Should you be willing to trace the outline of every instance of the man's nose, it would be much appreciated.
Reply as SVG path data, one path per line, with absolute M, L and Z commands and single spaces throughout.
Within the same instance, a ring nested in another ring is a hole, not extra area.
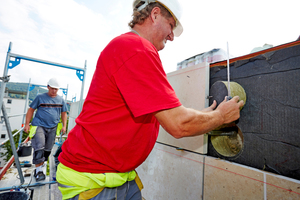
M 175 40 L 174 39 L 174 34 L 172 30 L 171 32 L 168 36 L 167 39 L 171 41 Z

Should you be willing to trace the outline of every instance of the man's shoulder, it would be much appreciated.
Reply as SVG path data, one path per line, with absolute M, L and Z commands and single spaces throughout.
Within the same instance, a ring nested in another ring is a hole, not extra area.
M 48 95 L 47 91 L 46 93 L 41 93 L 36 96 L 38 97 L 43 97 L 48 96 Z
M 133 58 L 140 59 L 142 57 L 146 59 L 151 59 L 148 55 L 155 55 L 159 60 L 159 55 L 154 45 L 147 40 L 132 32 L 128 32 L 117 37 L 112 40 L 105 48 L 100 54 L 100 58 L 101 62 L 97 62 L 104 68 L 112 74 L 119 70 L 119 67 L 124 66 L 124 64 Z M 99 66 L 98 69 L 102 69 Z M 142 61 L 147 62 L 146 60 Z
M 111 40 L 111 41 L 108 45 L 108 46 L 112 46 L 117 45 L 117 46 L 122 45 L 122 46 L 124 45 L 128 45 L 130 42 L 131 44 L 136 43 L 140 42 L 139 41 L 136 36 L 130 33 L 124 33 L 126 34 L 122 34 L 118 36 Z M 128 47 L 130 46 L 126 46 Z
M 130 49 L 133 51 L 138 50 L 151 50 L 149 51 L 155 50 L 155 48 L 151 42 L 145 39 L 134 33 L 130 32 L 128 32 L 114 38 L 109 45 L 121 47 L 120 50 L 127 49 L 127 50 Z
M 42 94 L 37 94 L 37 95 L 34 100 L 37 99 L 44 98 L 46 94 L 47 96 L 47 93 L 46 93 L 40 93 Z

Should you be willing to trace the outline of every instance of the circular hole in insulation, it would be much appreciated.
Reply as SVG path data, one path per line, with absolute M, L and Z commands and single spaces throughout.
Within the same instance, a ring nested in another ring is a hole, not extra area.
M 242 132 L 239 127 L 235 125 L 238 129 L 238 132 L 236 132 L 232 135 L 224 136 L 211 136 L 211 142 L 216 152 L 222 157 L 232 158 L 236 158 L 242 153 L 244 146 L 244 140 Z

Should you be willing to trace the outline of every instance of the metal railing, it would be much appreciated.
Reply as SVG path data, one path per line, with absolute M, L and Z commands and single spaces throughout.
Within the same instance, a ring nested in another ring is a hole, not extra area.
M 9 138 L 5 140 L 0 144 L 0 148 L 2 148 L 3 145 L 11 139 Z M 24 127 L 23 127 L 11 136 L 13 136 L 13 137 L 22 131 L 23 131 Z

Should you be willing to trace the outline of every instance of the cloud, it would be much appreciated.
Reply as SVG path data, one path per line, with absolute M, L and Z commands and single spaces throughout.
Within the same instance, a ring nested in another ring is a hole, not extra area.
M 8 47 L 9 41 L 13 42 L 12 52 L 22 55 L 83 68 L 86 59 L 89 62 L 86 78 L 90 79 L 94 70 L 98 56 L 101 50 L 107 43 L 110 38 L 109 34 L 110 28 L 108 22 L 100 13 L 96 13 L 88 8 L 71 0 L 34 1 L 30 0 L 12 0 L 1 3 L 0 12 L 0 22 L 1 26 L 0 33 L 1 55 L 5 55 Z M 76 76 L 76 72 L 47 65 L 42 65 L 22 60 L 20 65 L 8 72 L 12 75 L 10 81 L 27 82 L 32 77 L 31 83 L 42 84 L 47 80 L 55 76 L 62 80 L 64 85 L 70 84 L 69 88 L 75 96 L 80 94 L 81 83 Z M 1 56 L 1 62 L 5 63 L 5 57 Z M 88 80 L 85 83 L 89 84 Z
M 132 9 L 132 0 L 113 0 L 104 2 L 95 0 L 38 0 L 0 0 L 0 64 L 0 72 L 2 71 L 9 42 L 13 42 L 12 52 L 19 54 L 83 68 L 87 59 L 87 68 L 85 90 L 86 95 L 101 50 L 116 36 L 128 31 L 128 23 L 131 19 Z M 296 40 L 300 33 L 300 26 L 298 26 L 298 14 L 297 0 L 287 0 L 283 3 L 269 0 L 264 1 L 252 0 L 254 1 L 222 0 L 208 1 L 182 0 L 183 10 L 182 22 L 184 29 L 183 34 L 172 42 L 168 42 L 164 50 L 159 52 L 166 73 L 176 70 L 177 63 L 194 55 L 208 51 L 214 48 L 226 49 L 226 43 L 229 42 L 230 54 L 240 56 L 248 53 L 255 47 L 268 43 L 275 46 Z M 23 61 L 20 65 L 9 71 L 11 75 L 11 81 L 20 82 L 28 82 L 30 77 L 33 83 L 39 84 L 46 83 L 52 76 L 57 76 L 65 87 L 69 84 L 69 99 L 76 94 L 79 98 L 81 84 L 76 75 L 75 71 Z

